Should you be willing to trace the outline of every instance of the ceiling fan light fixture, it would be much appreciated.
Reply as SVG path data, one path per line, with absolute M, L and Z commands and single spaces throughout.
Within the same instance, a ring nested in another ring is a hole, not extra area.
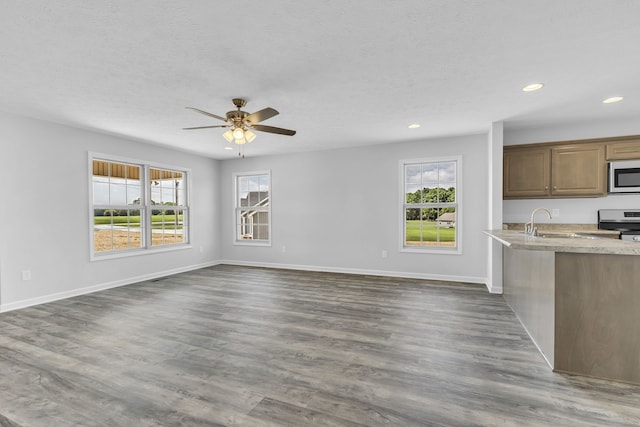
M 233 132 L 231 130 L 227 130 L 227 131 L 223 133 L 223 137 L 230 143 L 233 142 L 234 138 Z
M 238 127 L 233 130 L 233 136 L 236 140 L 236 141 L 240 139 L 244 139 L 244 133 L 243 129 Z
M 256 137 L 256 135 L 252 132 L 248 130 L 247 130 L 244 132 L 244 136 L 247 142 L 251 143 Z

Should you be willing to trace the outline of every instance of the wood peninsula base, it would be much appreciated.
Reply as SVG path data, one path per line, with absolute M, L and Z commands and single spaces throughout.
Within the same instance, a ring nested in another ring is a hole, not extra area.
M 571 373 L 632 383 L 640 385 L 640 256 L 628 255 L 561 252 L 519 249 L 504 247 L 504 297 L 542 353 L 554 371 Z

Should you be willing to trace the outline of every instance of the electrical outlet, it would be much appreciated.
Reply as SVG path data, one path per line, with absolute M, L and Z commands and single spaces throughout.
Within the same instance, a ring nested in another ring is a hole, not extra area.
M 199 248 L 200 253 L 203 253 L 204 252 L 204 248 L 205 247 L 201 246 Z
M 282 246 L 282 253 L 286 253 L 286 246 Z
M 560 216 L 560 209 L 552 209 L 552 216 L 555 220 L 555 218 L 559 218 Z
M 383 258 L 387 258 L 388 252 L 387 254 L 387 250 L 382 250 L 381 257 Z
M 22 279 L 23 281 L 27 281 L 31 280 L 31 271 L 29 270 L 23 270 L 22 273 Z

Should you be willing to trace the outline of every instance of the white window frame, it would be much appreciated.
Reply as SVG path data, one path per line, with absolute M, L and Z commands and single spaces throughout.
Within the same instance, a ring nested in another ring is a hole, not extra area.
M 272 246 L 272 211 L 271 207 L 273 202 L 271 170 L 258 170 L 260 171 L 238 172 L 232 174 L 234 186 L 233 197 L 233 244 L 243 246 L 261 246 L 268 247 Z M 262 176 L 264 175 L 268 176 L 269 182 L 269 187 L 268 191 L 269 197 L 269 205 L 260 209 L 268 213 L 268 240 L 239 239 L 237 231 L 239 226 L 240 213 L 242 209 L 239 205 L 239 190 L 238 182 L 241 177 Z
M 463 224 L 462 207 L 463 194 L 462 181 L 462 155 L 453 156 L 433 157 L 400 160 L 399 165 L 399 192 L 400 196 L 399 200 L 400 212 L 399 228 L 400 242 L 400 252 L 411 253 L 420 253 L 443 254 L 462 255 L 462 249 Z M 405 223 L 406 217 L 406 208 L 411 208 L 412 205 L 406 203 L 405 184 L 406 186 L 405 166 L 410 165 L 421 165 L 427 163 L 438 163 L 442 162 L 456 162 L 456 203 L 447 203 L 429 204 L 429 206 L 436 207 L 455 207 L 456 211 L 456 247 L 438 246 L 406 246 L 406 227 Z
M 108 154 L 93 152 L 88 152 L 88 178 L 89 230 L 90 260 L 94 261 L 142 255 L 188 249 L 192 248 L 190 236 L 192 232 L 190 218 L 191 170 L 183 167 L 152 162 Z M 129 164 L 141 167 L 141 192 L 140 196 L 141 204 L 134 209 L 140 210 L 140 228 L 142 245 L 138 248 L 124 249 L 101 252 L 95 252 L 94 239 L 94 209 L 105 207 L 101 205 L 93 205 L 93 160 Z M 151 230 L 152 212 L 156 206 L 151 204 L 150 177 L 150 169 L 172 170 L 182 172 L 185 176 L 184 182 L 186 183 L 185 194 L 185 206 L 168 207 L 169 211 L 179 209 L 183 211 L 184 242 L 155 246 L 151 246 Z

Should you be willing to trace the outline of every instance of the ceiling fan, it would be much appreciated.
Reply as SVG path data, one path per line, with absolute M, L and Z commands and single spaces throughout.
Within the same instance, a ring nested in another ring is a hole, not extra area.
M 296 131 L 282 128 L 257 124 L 279 114 L 277 110 L 269 107 L 250 114 L 240 109 L 245 106 L 247 101 L 241 98 L 234 98 L 232 101 L 238 110 L 233 110 L 226 113 L 226 118 L 192 107 L 184 107 L 186 108 L 227 123 L 223 125 L 202 126 L 183 128 L 185 130 L 189 130 L 213 128 L 230 128 L 222 136 L 230 143 L 236 143 L 239 147 L 239 153 L 243 158 L 242 146 L 248 142 L 252 142 L 256 136 L 251 130 L 270 133 L 292 136 L 296 134 Z

